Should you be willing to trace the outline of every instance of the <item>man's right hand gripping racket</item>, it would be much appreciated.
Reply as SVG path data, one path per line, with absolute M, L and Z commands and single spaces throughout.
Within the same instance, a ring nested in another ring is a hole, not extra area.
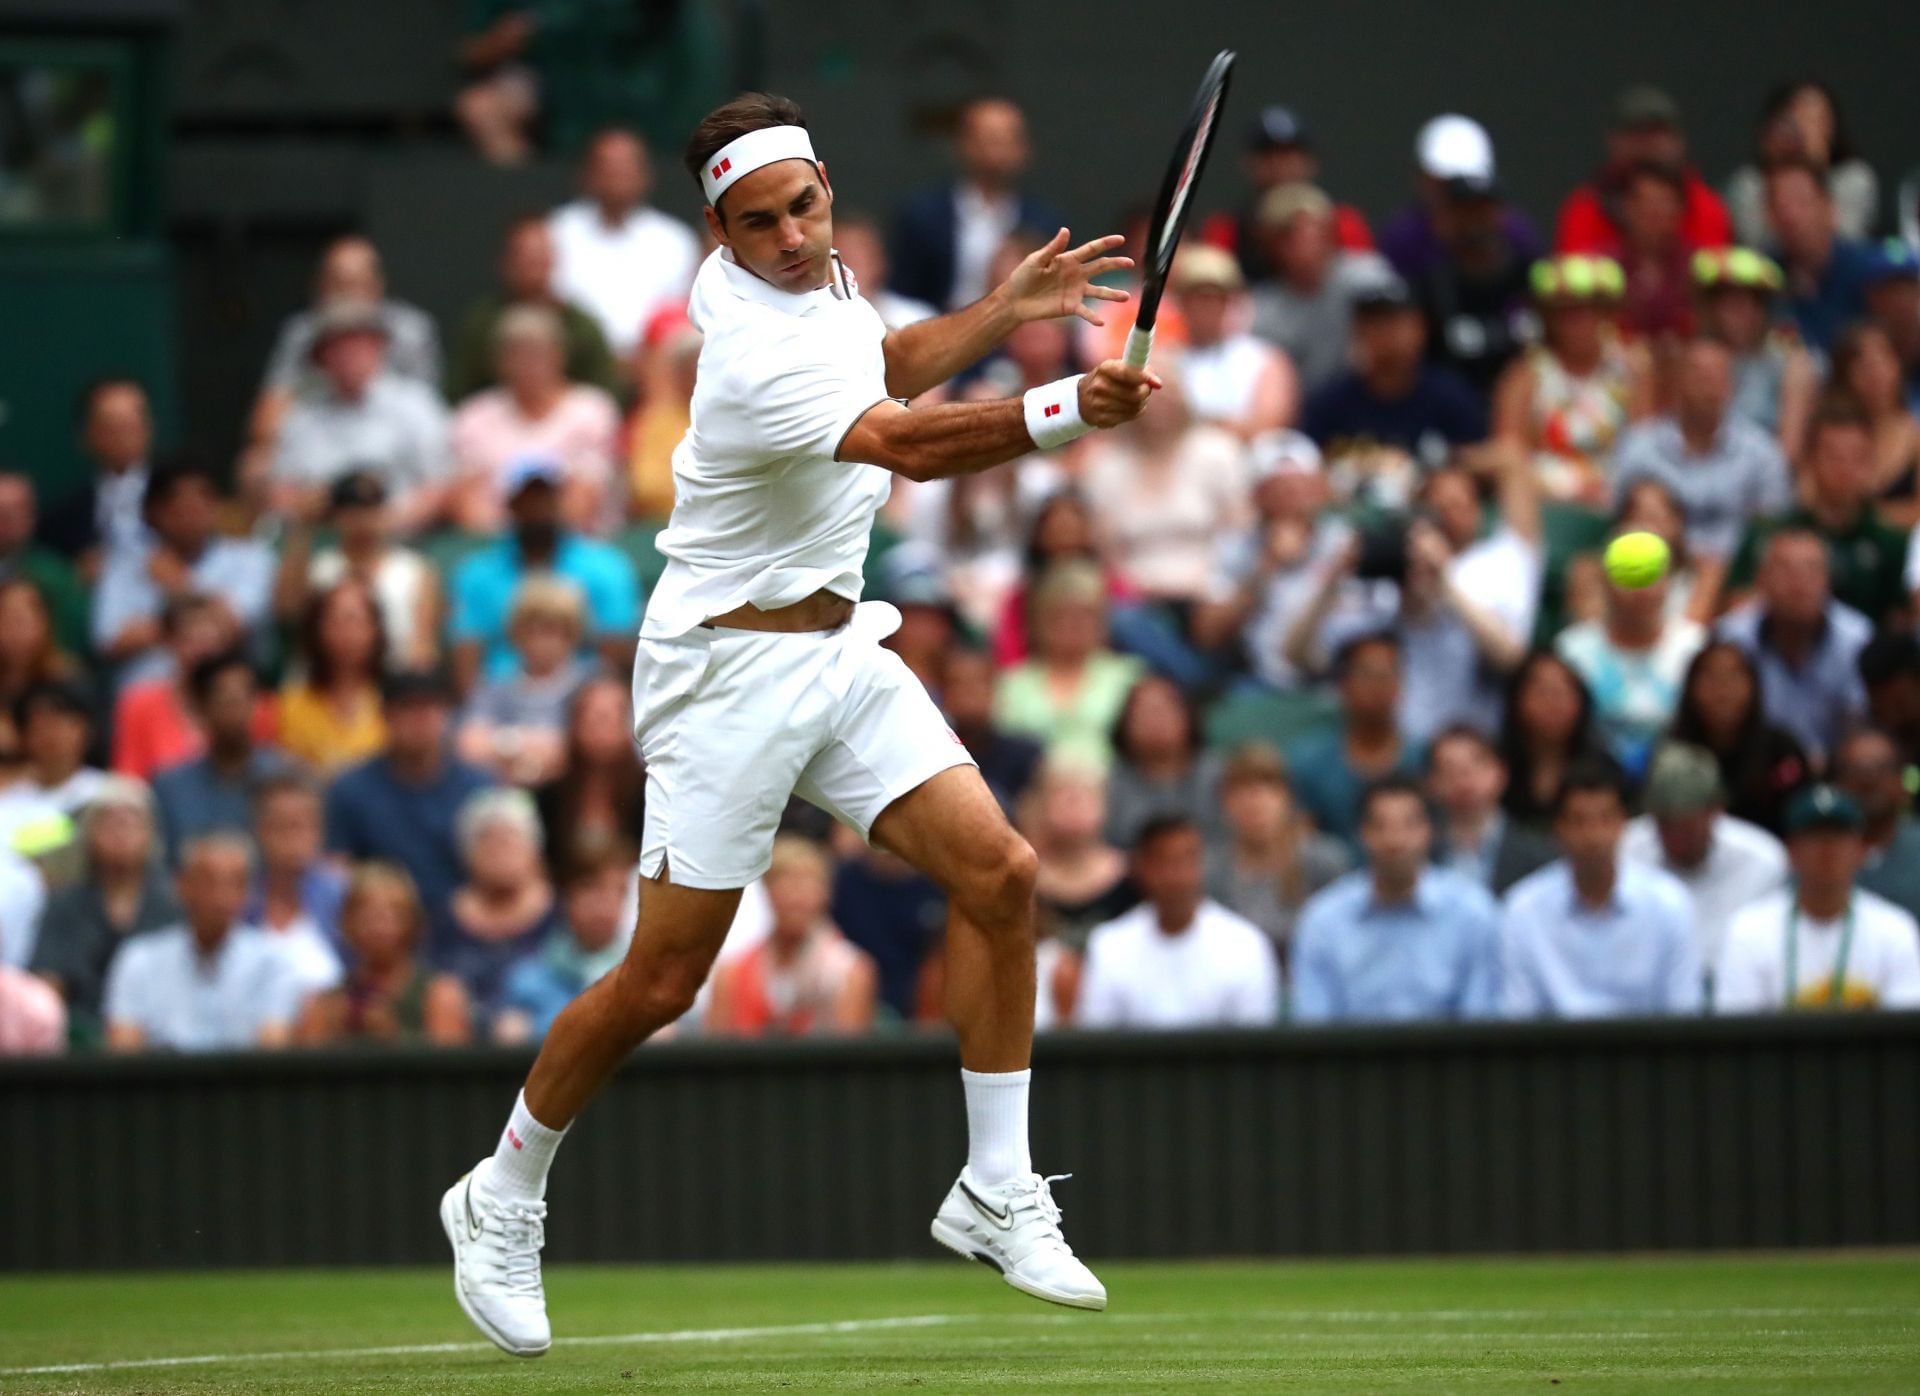
M 1143 279 L 1135 326 L 1128 336 L 1124 357 L 1129 366 L 1144 367 L 1150 355 L 1157 310 L 1222 111 L 1236 54 L 1231 50 L 1222 50 L 1212 61 L 1198 89 L 1157 198 L 1148 230 Z

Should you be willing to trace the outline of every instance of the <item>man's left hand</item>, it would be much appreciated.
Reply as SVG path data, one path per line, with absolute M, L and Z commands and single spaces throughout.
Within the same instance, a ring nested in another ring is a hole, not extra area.
M 1048 244 L 1026 258 L 1012 271 L 1003 288 L 1020 323 L 1076 315 L 1096 326 L 1104 324 L 1090 301 L 1124 302 L 1130 298 L 1125 290 L 1092 284 L 1094 278 L 1114 270 L 1130 268 L 1135 264 L 1130 257 L 1104 255 L 1124 242 L 1122 235 L 1108 235 L 1068 250 L 1069 230 L 1062 226 Z

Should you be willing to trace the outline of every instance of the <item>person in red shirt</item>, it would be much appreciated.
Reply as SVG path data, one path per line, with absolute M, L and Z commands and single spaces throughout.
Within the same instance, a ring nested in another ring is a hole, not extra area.
M 1263 108 L 1249 134 L 1242 165 L 1252 191 L 1237 212 L 1220 211 L 1211 215 L 1202 226 L 1201 241 L 1236 255 L 1249 282 L 1272 276 L 1274 270 L 1264 254 L 1257 215 L 1267 192 L 1286 183 L 1317 184 L 1320 164 L 1308 129 L 1292 109 L 1276 105 Z M 1337 246 L 1346 251 L 1369 251 L 1375 246 L 1365 216 L 1349 204 L 1337 204 L 1333 212 Z
M 1573 190 L 1560 208 L 1555 247 L 1559 253 L 1582 253 L 1619 258 L 1623 250 L 1623 217 L 1620 206 L 1632 171 L 1650 162 L 1679 170 L 1685 194 L 1681 225 L 1682 236 L 1689 251 L 1727 246 L 1733 241 L 1731 220 L 1724 204 L 1687 161 L 1680 109 L 1670 96 L 1656 88 L 1640 85 L 1622 93 L 1616 104 L 1614 120 L 1606 138 L 1607 159 L 1591 181 Z

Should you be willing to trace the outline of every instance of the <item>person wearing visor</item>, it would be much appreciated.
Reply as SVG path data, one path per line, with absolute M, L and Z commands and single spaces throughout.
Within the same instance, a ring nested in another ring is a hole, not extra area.
M 1493 438 L 1514 455 L 1530 460 L 1543 497 L 1548 501 L 1604 507 L 1608 497 L 1610 467 L 1615 446 L 1628 425 L 1649 415 L 1653 406 L 1652 361 L 1644 345 L 1624 341 L 1612 319 L 1626 285 L 1621 267 L 1610 258 L 1571 253 L 1534 262 L 1529 280 L 1541 326 L 1541 340 L 1507 368 L 1496 387 L 1493 402 Z
M 1732 359 L 1734 390 L 1731 412 L 1774 437 L 1789 455 L 1799 449 L 1811 416 L 1819 386 L 1818 367 L 1790 324 L 1776 317 L 1777 299 L 1785 282 L 1780 267 L 1767 256 L 1746 247 L 1703 250 L 1694 255 L 1692 267 L 1700 330 L 1726 345 Z

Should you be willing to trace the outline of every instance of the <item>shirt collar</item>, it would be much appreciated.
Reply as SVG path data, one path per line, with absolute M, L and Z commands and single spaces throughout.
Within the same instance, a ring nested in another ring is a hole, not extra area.
M 1384 903 L 1379 900 L 1370 870 L 1362 869 L 1362 875 L 1365 879 L 1363 913 L 1385 913 L 1410 909 L 1422 915 L 1431 916 L 1439 910 L 1444 901 L 1431 869 L 1422 870 L 1416 879 L 1411 898 L 1406 902 Z
M 1627 861 L 1616 856 L 1616 869 L 1608 902 L 1605 908 L 1597 909 L 1590 907 L 1583 901 L 1574 878 L 1570 864 L 1563 861 L 1561 867 L 1570 915 L 1576 916 L 1584 913 L 1590 915 L 1603 911 L 1617 914 L 1626 911 L 1624 893 L 1629 874 L 1629 865 Z
M 851 299 L 851 295 L 842 293 L 848 282 L 837 251 L 829 250 L 834 273 L 827 286 L 803 293 L 787 292 L 762 279 L 736 262 L 729 248 L 721 247 L 715 253 L 726 287 L 737 298 L 756 302 L 795 316 L 809 315 L 837 300 Z

